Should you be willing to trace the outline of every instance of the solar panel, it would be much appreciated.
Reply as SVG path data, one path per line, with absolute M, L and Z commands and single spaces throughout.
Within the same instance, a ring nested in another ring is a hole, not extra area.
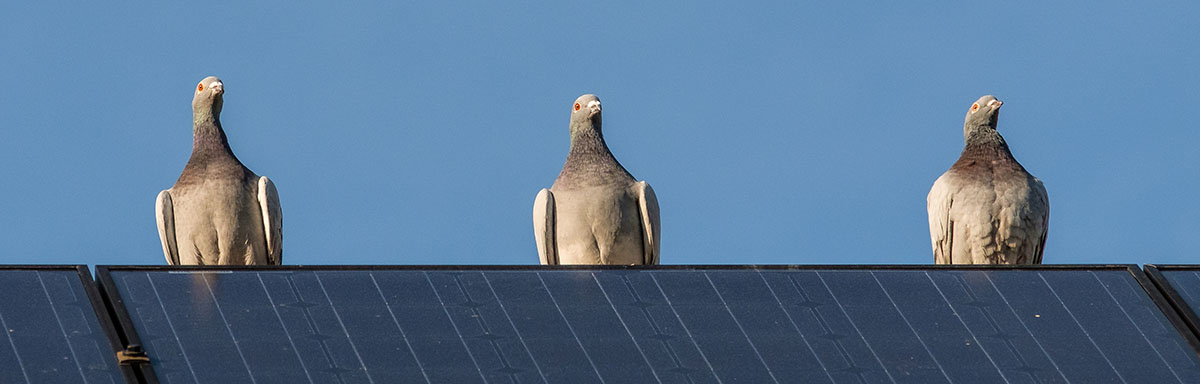
M 302 267 L 223 270 L 99 267 L 98 278 L 124 309 L 160 380 L 171 383 L 274 382 L 472 383 L 761 383 L 784 382 L 825 383 L 1200 383 L 1200 360 L 1190 337 L 1182 335 L 1139 282 L 1140 271 L 1126 267 L 1054 268 L 875 268 L 733 267 L 583 268 L 506 267 Z
M 1145 269 L 1147 274 L 1164 293 L 1167 299 L 1180 314 L 1184 321 L 1193 333 L 1200 336 L 1200 288 L 1200 265 L 1147 265 Z
M 125 373 L 118 366 L 113 342 L 116 338 L 106 311 L 101 319 L 93 306 L 99 301 L 86 266 L 0 266 L 0 287 L 4 287 L 0 299 L 0 326 L 3 330 L 0 340 L 0 383 L 113 383 L 126 382 Z

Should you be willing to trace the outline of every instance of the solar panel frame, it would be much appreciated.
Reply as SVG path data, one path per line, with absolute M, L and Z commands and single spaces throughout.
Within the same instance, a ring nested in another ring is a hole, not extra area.
M 116 286 L 112 280 L 107 266 L 96 266 L 96 290 L 100 294 L 115 323 L 114 333 L 119 335 L 121 345 L 132 346 L 144 346 L 133 326 L 133 321 L 128 312 L 120 295 L 115 290 Z M 137 364 L 131 367 L 137 374 L 143 384 L 156 384 L 160 382 L 154 372 L 152 364 Z M 153 266 L 143 266 L 148 269 Z
M 86 265 L 0 265 L 0 272 L 7 271 L 51 271 L 74 272 L 78 278 L 102 333 L 104 334 L 110 348 L 110 360 L 118 369 L 127 383 L 141 383 L 140 377 L 133 366 L 119 364 L 116 357 L 118 352 L 125 349 L 114 323 L 113 315 L 104 301 L 104 296 L 98 290 L 91 273 Z
M 1130 274 L 1158 309 L 1193 350 L 1200 357 L 1200 333 L 1194 331 L 1182 316 L 1169 296 L 1164 294 L 1153 280 L 1136 265 L 1115 264 L 1111 265 L 671 265 L 649 266 L 605 266 L 583 265 L 561 266 L 511 265 L 304 265 L 280 266 L 97 266 L 97 281 L 103 294 L 114 305 L 110 308 L 127 338 L 125 343 L 140 344 L 131 319 L 115 287 L 111 272 L 139 271 L 183 271 L 187 272 L 252 271 L 382 271 L 479 272 L 502 271 L 558 270 L 628 270 L 633 271 L 656 270 L 759 270 L 766 271 L 797 270 L 810 271 L 833 270 L 845 271 L 866 270 L 932 271 L 943 270 L 1037 270 L 1048 271 L 1059 270 L 1082 271 L 1122 271 Z M 147 383 L 158 383 L 152 368 L 147 363 L 144 368 Z
M 1200 265 L 1162 265 L 1148 264 L 1143 267 L 1148 280 L 1160 293 L 1170 310 L 1176 314 L 1175 318 L 1179 319 L 1181 331 L 1196 348 L 1200 350 L 1200 336 L 1200 315 L 1190 306 L 1172 283 L 1166 277 L 1162 272 L 1191 271 L 1200 272 Z M 1197 303 L 1197 308 L 1200 308 L 1200 303 Z

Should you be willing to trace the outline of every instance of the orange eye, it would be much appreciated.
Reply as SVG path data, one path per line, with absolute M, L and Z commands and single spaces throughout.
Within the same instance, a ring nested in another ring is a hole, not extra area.
M 581 109 L 581 105 L 579 103 L 575 103 L 574 106 L 574 110 L 577 111 Z
M 198 85 L 197 90 L 198 91 L 202 91 L 204 90 L 204 86 L 203 83 L 202 83 Z
M 979 105 L 978 103 L 974 103 L 971 108 L 971 112 L 973 112 L 979 109 Z

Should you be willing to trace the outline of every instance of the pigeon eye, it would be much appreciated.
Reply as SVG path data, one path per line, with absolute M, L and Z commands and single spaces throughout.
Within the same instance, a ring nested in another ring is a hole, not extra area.
M 197 90 L 198 91 L 202 91 L 204 90 L 204 86 L 203 83 L 202 83 L 198 85 Z
M 971 112 L 973 112 L 979 109 L 979 105 L 978 103 L 974 103 L 971 108 Z
M 577 111 L 581 109 L 581 105 L 579 103 L 575 103 L 574 106 L 574 110 Z

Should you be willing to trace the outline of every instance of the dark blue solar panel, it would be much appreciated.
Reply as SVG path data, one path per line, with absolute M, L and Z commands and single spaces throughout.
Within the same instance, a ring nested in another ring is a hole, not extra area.
M 1200 335 L 1200 295 L 1200 266 L 1194 265 L 1157 266 L 1153 265 L 1147 265 L 1146 270 L 1150 277 L 1158 282 L 1166 295 L 1180 312 L 1181 316 L 1196 334 Z
M 520 269 L 431 267 L 427 269 L 334 270 L 326 269 L 211 271 L 113 269 L 110 275 L 161 380 L 170 383 L 278 382 L 409 383 L 761 383 L 784 382 L 821 383 L 1200 383 L 1199 356 L 1125 269 L 855 270 L 755 269 Z
M 0 287 L 4 287 L 0 299 L 0 325 L 3 331 L 0 337 L 0 383 L 119 383 L 126 381 L 117 365 L 114 350 L 107 333 L 101 326 L 91 301 L 85 290 L 79 269 L 72 267 L 56 268 L 0 268 Z

